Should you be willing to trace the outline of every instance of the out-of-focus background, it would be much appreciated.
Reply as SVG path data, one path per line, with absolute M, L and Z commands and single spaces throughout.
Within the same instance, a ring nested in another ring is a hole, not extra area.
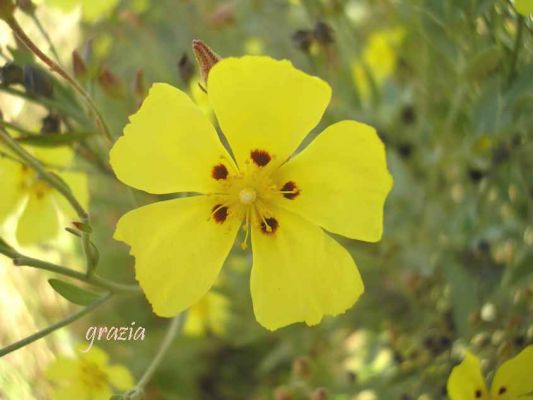
M 50 37 L 64 66 L 72 72 L 72 51 L 76 49 L 86 69 L 77 75 L 100 107 L 116 138 L 152 82 L 168 82 L 188 92 L 210 114 L 204 93 L 200 90 L 190 42 L 199 37 L 223 57 L 257 53 L 290 60 L 300 69 L 327 80 L 333 88 L 333 100 L 315 133 L 336 120 L 354 119 L 375 125 L 386 146 L 388 163 L 396 184 L 386 204 L 384 240 L 373 245 L 338 238 L 353 254 L 365 282 L 366 293 L 351 311 L 311 328 L 298 324 L 270 333 L 254 320 L 249 292 L 250 254 L 235 246 L 216 287 L 216 295 L 191 312 L 191 322 L 172 347 L 147 389 L 147 399 L 254 400 L 310 399 L 322 387 L 333 400 L 410 399 L 445 399 L 447 375 L 468 347 L 480 356 L 487 371 L 533 342 L 533 224 L 532 211 L 533 181 L 533 22 L 531 16 L 519 14 L 512 0 L 216 0 L 41 0 L 30 13 L 18 10 L 16 16 L 30 37 L 49 55 L 51 50 L 32 13 Z M 73 325 L 0 359 L 0 400 L 54 399 L 44 372 L 57 355 L 71 354 L 90 326 L 143 326 L 147 330 L 144 342 L 97 342 L 116 363 L 126 364 L 136 378 L 140 376 L 156 352 L 168 322 L 153 315 L 143 296 L 118 298 Z M 9 259 L 0 256 L 0 348 L 28 335 L 78 309 L 51 290 L 44 271 L 14 267 Z M 107 155 L 94 142 L 92 147 L 101 150 L 99 168 L 80 157 L 75 167 L 89 174 L 93 236 L 100 253 L 99 274 L 121 282 L 133 282 L 133 261 L 126 246 L 111 240 L 115 222 L 125 211 L 156 199 L 141 192 L 133 194 L 106 172 Z M 0 22 L 2 73 L 0 100 L 3 121 L 33 132 L 40 132 L 50 102 L 64 103 L 66 112 L 77 106 L 65 100 L 63 85 L 54 78 L 55 92 L 28 94 L 28 83 L 10 84 L 7 65 L 25 66 L 39 64 L 13 38 L 8 26 Z M 25 249 L 26 253 L 70 265 L 83 265 L 76 239 L 64 231 L 54 242 Z M 0 229 L 1 237 L 14 245 L 15 214 Z

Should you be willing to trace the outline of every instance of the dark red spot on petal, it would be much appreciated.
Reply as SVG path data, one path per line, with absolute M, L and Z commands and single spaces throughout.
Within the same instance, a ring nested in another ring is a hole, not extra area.
M 503 394 L 507 392 L 507 391 L 506 387 L 502 386 L 501 388 L 500 386 L 500 390 L 499 388 L 498 394 Z
M 293 181 L 290 181 L 285 183 L 281 189 L 281 191 L 284 197 L 291 200 L 298 196 L 300 193 L 300 191 L 297 186 Z
M 212 177 L 217 180 L 221 180 L 226 179 L 228 175 L 228 171 L 227 168 L 224 164 L 219 164 L 215 166 L 214 166 L 212 170 Z
M 279 226 L 279 225 L 278 221 L 274 218 L 270 217 L 272 218 L 264 218 L 264 219 L 261 223 L 260 228 L 261 226 L 261 231 L 266 234 L 271 234 L 275 233 Z
M 212 215 L 215 221 L 218 223 L 222 224 L 227 219 L 228 213 L 228 207 L 219 204 L 212 208 Z
M 252 151 L 250 155 L 252 160 L 257 166 L 262 167 L 267 165 L 271 160 L 271 155 L 266 151 L 257 149 Z
M 482 394 L 482 391 L 478 389 L 475 392 L 475 398 L 481 398 Z

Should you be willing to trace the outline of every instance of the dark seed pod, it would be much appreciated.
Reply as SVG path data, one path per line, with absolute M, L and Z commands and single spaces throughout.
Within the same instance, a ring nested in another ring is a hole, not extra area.
M 469 177 L 473 182 L 477 183 L 485 176 L 485 172 L 482 170 L 477 168 L 471 167 L 473 168 L 469 168 L 468 173 Z
M 60 116 L 56 114 L 51 113 L 42 119 L 42 126 L 40 132 L 42 134 L 59 134 L 61 130 L 61 121 Z
M 314 36 L 318 43 L 324 45 L 328 45 L 334 43 L 335 39 L 334 38 L 334 32 L 332 27 L 323 21 L 316 22 L 313 32 Z
M 42 69 L 33 65 L 25 65 L 23 68 L 23 82 L 27 93 L 31 95 L 44 97 L 49 98 L 53 98 L 53 83 L 52 79 L 49 74 Z
M 414 107 L 410 105 L 406 105 L 403 109 L 401 113 L 401 118 L 405 125 L 410 125 L 416 122 L 416 115 Z
M 409 158 L 412 154 L 413 150 L 413 146 L 409 143 L 407 142 L 403 142 L 398 145 L 398 151 L 401 157 L 405 158 Z
M 183 53 L 179 60 L 177 65 L 179 74 L 184 83 L 188 85 L 195 73 L 195 67 L 186 53 Z
M 308 53 L 312 44 L 314 40 L 313 33 L 307 30 L 298 30 L 293 34 L 291 39 L 294 45 L 303 52 Z
M 0 68 L 0 81 L 3 85 L 8 86 L 15 84 L 24 84 L 24 78 L 23 69 L 15 63 L 8 63 Z

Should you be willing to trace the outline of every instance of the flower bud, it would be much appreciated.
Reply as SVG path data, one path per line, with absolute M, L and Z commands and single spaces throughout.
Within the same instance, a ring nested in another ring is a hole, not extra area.
M 124 90 L 122 82 L 119 77 L 112 73 L 106 66 L 102 66 L 99 73 L 98 78 L 98 82 L 100 85 L 109 96 L 116 98 L 120 98 L 124 96 Z
M 61 121 L 59 115 L 52 113 L 51 113 L 42 119 L 42 124 L 40 132 L 42 134 L 59 134 L 61 130 Z
M 298 30 L 293 34 L 291 38 L 293 43 L 297 48 L 306 53 L 309 53 L 312 44 L 314 39 L 313 35 L 310 31 L 306 30 Z
M 333 29 L 325 22 L 320 21 L 316 23 L 314 29 L 313 34 L 318 43 L 324 45 L 328 45 L 334 43 Z
M 80 80 L 84 80 L 87 76 L 87 72 L 88 72 L 87 66 L 85 62 L 78 51 L 74 50 L 72 53 L 72 67 L 74 74 L 75 77 Z
M 181 57 L 178 62 L 178 71 L 181 78 L 184 82 L 187 86 L 194 75 L 195 71 L 195 69 L 194 64 L 192 63 L 186 53 L 184 53 Z
M 14 63 L 8 63 L 0 68 L 0 81 L 3 85 L 8 86 L 15 84 L 24 84 L 23 72 L 22 68 L 18 65 Z
M 53 83 L 52 79 L 48 73 L 42 69 L 36 66 L 32 65 L 25 65 L 23 68 L 23 83 L 27 93 L 31 95 L 44 97 L 49 98 L 53 98 Z
M 294 376 L 295 376 L 302 379 L 307 379 L 310 375 L 310 362 L 308 358 L 304 357 L 300 357 L 293 361 L 293 364 L 292 369 Z
M 142 100 L 146 97 L 147 93 L 146 83 L 145 80 L 144 76 L 144 72 L 142 68 L 139 68 L 136 72 L 135 77 L 133 83 L 133 92 L 136 98 L 140 100 Z
M 193 40 L 192 45 L 193 52 L 195 56 L 200 72 L 200 76 L 203 83 L 207 86 L 207 81 L 209 72 L 214 65 L 219 61 L 220 61 L 221 57 L 217 54 L 208 46 L 200 40 Z

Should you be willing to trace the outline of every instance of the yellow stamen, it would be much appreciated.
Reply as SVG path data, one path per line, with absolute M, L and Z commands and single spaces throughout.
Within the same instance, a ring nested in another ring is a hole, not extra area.
M 250 212 L 249 207 L 246 211 L 245 222 L 243 225 L 243 230 L 245 230 L 245 237 L 241 245 L 242 250 L 246 250 L 248 246 L 248 243 L 247 245 L 250 229 Z

